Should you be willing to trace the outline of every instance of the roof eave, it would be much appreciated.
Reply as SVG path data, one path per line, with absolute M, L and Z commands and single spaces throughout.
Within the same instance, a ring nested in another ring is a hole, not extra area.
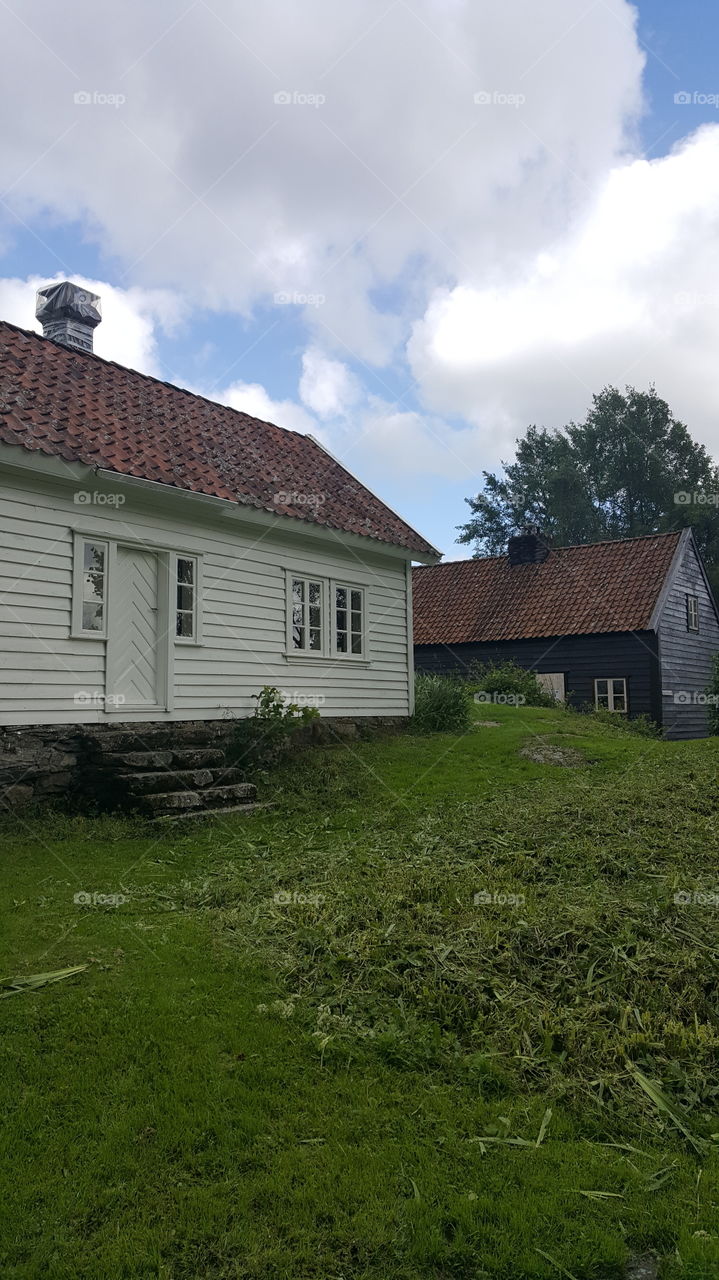
M 304 519 L 268 511 L 264 508 L 215 496 L 77 461 L 68 461 L 56 455 L 22 445 L 11 445 L 0 441 L 0 457 L 6 469 L 21 473 L 41 474 L 51 480 L 86 489 L 92 478 L 108 485 L 126 487 L 166 498 L 169 502 L 178 501 L 213 510 L 223 518 L 233 519 L 265 528 L 271 527 L 282 533 L 341 543 L 356 551 L 364 550 L 397 557 L 405 560 L 433 563 L 428 552 L 379 539 L 369 535 L 356 534 Z

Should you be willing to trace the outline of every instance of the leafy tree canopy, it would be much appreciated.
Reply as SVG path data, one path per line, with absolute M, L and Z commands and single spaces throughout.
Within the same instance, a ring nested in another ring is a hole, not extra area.
M 685 425 L 674 418 L 668 405 L 653 389 L 644 392 L 628 386 L 624 394 L 610 385 L 595 396 L 585 420 L 556 431 L 530 426 L 518 443 L 514 463 L 502 463 L 503 475 L 484 472 L 484 490 L 468 500 L 472 515 L 460 529 L 460 543 L 473 544 L 475 556 L 503 553 L 509 537 L 529 524 L 536 524 L 555 546 L 645 535 L 693 525 L 698 544 L 717 581 L 719 574 L 719 512 L 713 500 L 719 501 L 719 470 L 704 447 L 692 439 Z M 687 502 L 676 495 L 690 495 Z

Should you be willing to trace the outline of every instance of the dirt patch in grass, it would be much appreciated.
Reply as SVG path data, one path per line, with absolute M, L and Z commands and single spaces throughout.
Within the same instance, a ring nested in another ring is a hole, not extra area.
M 656 1258 L 651 1255 L 646 1254 L 639 1257 L 635 1257 L 629 1260 L 626 1270 L 626 1280 L 657 1280 L 658 1274 L 658 1263 Z
M 572 768 L 581 767 L 590 763 L 582 753 L 574 748 L 559 746 L 541 738 L 537 738 L 519 751 L 520 756 L 536 763 Z

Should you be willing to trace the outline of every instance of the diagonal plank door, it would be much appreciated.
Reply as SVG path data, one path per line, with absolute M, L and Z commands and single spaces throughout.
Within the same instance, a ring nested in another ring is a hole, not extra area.
M 108 694 L 121 707 L 157 707 L 159 699 L 158 683 L 159 669 L 158 655 L 159 641 L 158 558 L 156 554 L 141 549 L 118 546 L 112 590 L 115 600 L 108 667 Z

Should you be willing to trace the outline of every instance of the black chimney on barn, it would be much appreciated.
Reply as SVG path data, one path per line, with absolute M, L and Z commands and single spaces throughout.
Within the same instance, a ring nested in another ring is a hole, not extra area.
M 542 536 L 538 527 L 533 525 L 525 528 L 522 533 L 510 538 L 508 542 L 508 555 L 511 566 L 543 563 L 548 557 L 551 548 Z
M 36 316 L 42 323 L 44 336 L 69 348 L 93 352 L 93 331 L 101 321 L 100 297 L 69 281 L 46 285 L 38 291 L 36 298 Z

